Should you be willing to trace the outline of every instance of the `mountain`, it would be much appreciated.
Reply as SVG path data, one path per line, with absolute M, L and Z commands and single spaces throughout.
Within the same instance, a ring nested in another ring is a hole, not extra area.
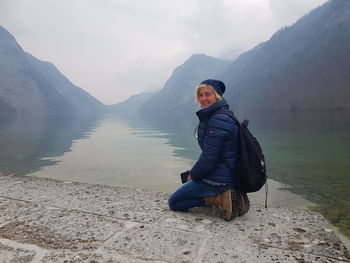
M 125 118 L 138 118 L 139 116 L 139 112 L 142 104 L 149 99 L 156 93 L 154 92 L 146 92 L 148 93 L 143 93 L 131 96 L 127 100 L 117 104 L 112 105 L 108 105 L 106 106 L 107 110 L 107 112 L 118 115 Z
M 54 65 L 48 62 L 44 62 L 37 59 L 28 53 L 24 52 L 15 39 L 10 33 L 0 26 L 0 119 L 10 119 L 18 116 L 27 117 L 43 117 L 53 119 L 89 118 L 101 114 L 104 110 L 104 105 L 92 96 L 80 88 L 74 85 L 64 76 L 60 73 Z
M 315 9 L 291 26 L 283 28 L 274 34 L 269 41 L 260 44 L 253 49 L 240 55 L 218 78 L 223 80 L 228 87 L 225 96 L 235 110 L 283 110 L 290 111 L 313 110 L 350 110 L 350 0 L 332 0 Z
M 176 68 L 161 90 L 155 94 L 149 99 L 143 103 L 140 109 L 140 113 L 144 118 L 152 120 L 158 120 L 160 121 L 168 119 L 170 117 L 175 118 L 174 120 L 183 118 L 183 112 L 187 112 L 187 114 L 193 113 L 198 109 L 193 100 L 194 87 L 198 85 L 202 80 L 214 77 L 223 71 L 232 61 L 219 59 L 201 54 L 194 54 L 181 65 Z
M 182 65 L 175 69 L 172 75 L 163 88 L 141 106 L 141 115 L 148 119 L 175 122 L 189 117 L 198 109 L 193 101 L 193 94 L 194 88 L 201 80 L 212 77 L 223 80 L 227 87 L 224 96 L 235 111 L 293 111 L 316 110 L 350 110 L 350 0 L 332 0 L 315 9 L 297 21 L 294 25 L 280 29 L 268 41 L 261 43 L 251 50 L 242 54 L 228 65 L 228 61 L 221 60 L 203 55 L 193 55 Z

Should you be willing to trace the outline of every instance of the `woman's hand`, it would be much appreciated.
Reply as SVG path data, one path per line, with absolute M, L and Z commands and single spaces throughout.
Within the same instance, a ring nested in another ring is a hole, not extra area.
M 192 178 L 190 174 L 187 178 L 187 182 L 192 181 Z

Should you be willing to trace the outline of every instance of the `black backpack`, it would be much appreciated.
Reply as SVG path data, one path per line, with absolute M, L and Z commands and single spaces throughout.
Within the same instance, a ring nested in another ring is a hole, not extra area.
M 248 129 L 248 120 L 244 120 L 241 124 L 236 117 L 233 112 L 227 109 L 220 109 L 213 114 L 225 114 L 232 118 L 237 124 L 239 129 L 238 137 L 240 150 L 240 160 L 238 165 L 234 171 L 225 163 L 232 173 L 236 175 L 236 180 L 238 185 L 237 188 L 243 192 L 248 193 L 255 192 L 261 189 L 266 182 L 267 178 L 266 171 L 266 165 L 265 158 L 259 143 L 256 138 L 252 135 Z

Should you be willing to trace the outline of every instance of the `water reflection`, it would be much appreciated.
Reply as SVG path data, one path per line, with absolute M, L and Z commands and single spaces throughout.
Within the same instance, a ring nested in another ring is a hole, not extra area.
M 37 171 L 43 166 L 54 165 L 58 163 L 51 158 L 64 154 L 71 149 L 72 143 L 75 140 L 86 138 L 91 131 L 97 124 L 97 120 L 82 121 L 72 120 L 68 122 L 49 122 L 42 119 L 28 119 L 18 118 L 11 122 L 1 122 L 0 127 L 0 171 L 7 173 L 14 173 L 19 175 L 23 175 Z
M 241 112 L 236 115 L 241 119 L 246 118 L 250 120 L 249 126 L 262 145 L 267 162 L 269 178 L 290 186 L 292 193 L 300 195 L 318 205 L 316 209 L 322 213 L 330 221 L 337 226 L 349 237 L 350 233 L 350 197 L 349 193 L 350 185 L 350 112 L 280 112 L 276 113 L 268 112 L 261 113 L 253 112 Z M 196 122 L 189 126 L 187 121 L 183 125 L 179 122 L 176 126 L 157 123 L 157 127 L 164 132 L 164 137 L 170 145 L 179 148 L 175 151 L 175 155 L 196 159 L 199 151 L 191 132 L 195 128 Z M 137 125 L 137 123 L 130 123 L 130 125 Z
M 5 172 L 53 178 L 61 180 L 77 181 L 100 184 L 129 186 L 168 192 L 175 190 L 180 184 L 178 174 L 191 167 L 197 159 L 200 152 L 193 131 L 197 124 L 197 120 L 169 120 L 169 123 L 146 123 L 138 118 L 125 120 L 112 116 L 107 116 L 103 119 L 81 123 L 77 122 L 52 124 L 38 120 L 23 120 L 0 126 L 0 171 Z M 273 183 L 269 201 L 275 204 L 293 206 L 308 206 L 312 204 L 300 199 L 301 196 L 313 203 L 317 204 L 317 210 L 350 237 L 350 198 L 348 194 L 350 187 L 350 113 L 346 112 L 260 113 L 237 113 L 240 119 L 246 118 L 250 120 L 249 126 L 261 143 L 267 160 L 269 178 L 281 183 Z M 258 201 L 263 200 L 264 190 L 251 197 Z M 287 185 L 291 194 L 282 189 Z

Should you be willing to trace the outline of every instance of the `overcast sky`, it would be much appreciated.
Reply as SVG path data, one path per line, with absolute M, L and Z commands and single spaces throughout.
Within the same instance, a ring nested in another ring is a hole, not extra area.
M 52 62 L 62 73 L 76 85 L 87 91 L 105 104 L 112 104 L 123 101 L 130 96 L 141 92 L 162 88 L 176 66 L 181 64 L 194 53 L 203 53 L 207 55 L 224 58 L 230 58 L 240 52 L 249 50 L 259 43 L 268 40 L 274 32 L 284 26 L 292 24 L 302 16 L 327 1 L 325 0 L 0 0 L 0 24 L 12 34 L 23 49 L 39 59 Z

